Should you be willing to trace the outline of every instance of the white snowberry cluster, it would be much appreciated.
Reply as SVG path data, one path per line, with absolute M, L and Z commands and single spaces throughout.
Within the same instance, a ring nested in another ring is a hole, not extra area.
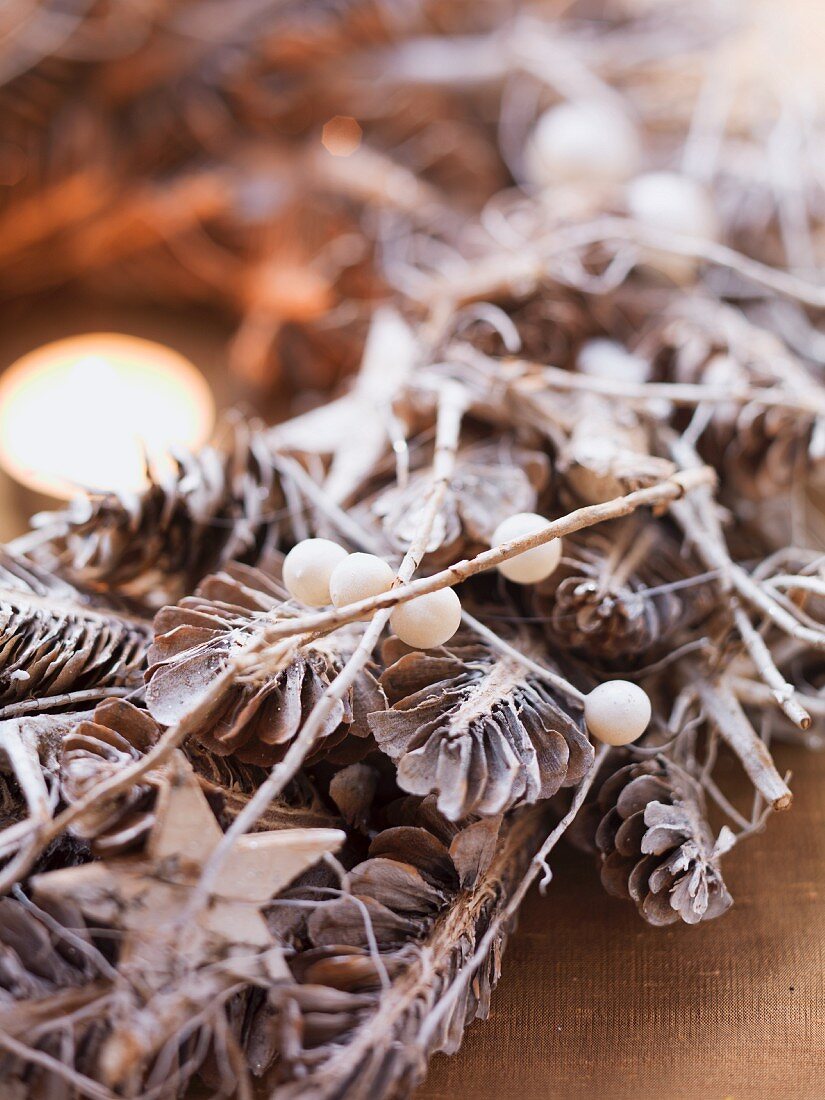
M 392 588 L 395 578 L 394 570 L 384 559 L 369 553 L 350 553 L 332 540 L 311 537 L 300 542 L 286 555 L 283 566 L 283 582 L 291 596 L 307 606 L 319 608 L 331 604 L 338 609 L 384 593 Z M 645 692 L 633 683 L 618 680 L 600 684 L 585 698 L 585 720 L 593 736 L 609 745 L 625 745 L 639 738 L 647 727 L 651 714 L 651 704 Z M 459 629 L 462 610 L 459 598 L 452 588 L 443 588 L 397 605 L 390 616 L 391 630 L 406 644 L 417 649 L 430 649 L 445 644 Z M 534 584 L 550 576 L 558 566 L 562 555 L 561 539 L 553 539 L 504 561 L 497 567 L 503 576 L 517 584 Z M 517 513 L 500 523 L 490 539 L 493 547 L 544 530 L 550 524 L 546 518 L 536 513 Z
M 337 609 L 385 593 L 392 587 L 396 575 L 390 565 L 377 555 L 359 552 L 350 554 L 334 541 L 314 537 L 298 543 L 286 556 L 283 567 L 283 582 L 291 596 L 303 604 L 313 607 L 322 607 L 331 604 Z M 391 613 L 390 625 L 395 634 L 406 644 L 416 648 L 429 649 L 443 644 L 453 636 L 460 625 L 461 607 L 459 598 L 450 587 L 415 598 L 399 605 Z
M 671 171 L 656 171 L 639 174 L 642 147 L 633 121 L 617 107 L 599 102 L 575 101 L 554 106 L 539 116 L 525 149 L 525 165 L 529 182 L 541 189 L 569 185 L 603 195 L 605 189 L 624 189 L 624 208 L 642 227 L 688 238 L 715 240 L 718 235 L 718 221 L 709 195 L 702 185 L 687 175 Z M 646 257 L 646 262 L 677 282 L 684 282 L 695 273 L 696 263 L 692 256 L 655 250 Z

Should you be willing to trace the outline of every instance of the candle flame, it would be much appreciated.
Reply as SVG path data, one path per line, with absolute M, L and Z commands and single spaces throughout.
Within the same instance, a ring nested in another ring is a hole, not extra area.
M 169 448 L 198 448 L 209 438 L 215 418 L 214 401 L 205 379 L 191 363 L 173 349 L 136 337 L 117 334 L 91 334 L 64 339 L 41 347 L 21 358 L 0 378 L 0 464 L 20 483 L 48 495 L 69 498 L 82 489 L 96 491 L 136 491 L 146 486 L 146 460 L 161 474 L 170 467 Z

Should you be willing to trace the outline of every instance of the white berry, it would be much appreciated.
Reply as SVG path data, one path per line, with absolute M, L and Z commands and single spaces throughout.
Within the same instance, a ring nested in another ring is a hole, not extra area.
M 633 354 L 616 341 L 605 338 L 594 338 L 582 344 L 577 357 L 577 367 L 580 372 L 589 376 L 630 383 L 641 383 L 647 381 L 650 373 L 649 366 L 645 359 Z
M 337 608 L 384 593 L 392 587 L 395 575 L 389 564 L 383 559 L 368 553 L 357 552 L 349 555 L 335 566 L 329 579 L 329 588 L 332 604 Z
M 335 542 L 321 538 L 311 538 L 298 543 L 288 552 L 283 564 L 283 582 L 288 591 L 296 600 L 310 607 L 322 607 L 330 603 L 330 578 L 333 571 L 338 564 L 347 558 L 347 551 Z
M 498 565 L 500 573 L 509 580 L 519 584 L 535 584 L 552 574 L 558 566 L 562 553 L 562 544 L 560 539 L 553 539 L 548 542 L 520 554 Z M 492 535 L 491 545 L 494 546 L 541 531 L 549 526 L 549 520 L 538 514 L 525 512 L 512 515 L 500 523 Z
M 699 240 L 714 240 L 718 234 L 718 222 L 711 199 L 701 184 L 686 176 L 671 172 L 654 172 L 639 176 L 628 185 L 626 196 L 627 209 L 631 216 L 645 227 Z M 694 257 L 656 250 L 652 257 L 652 264 L 679 282 L 690 276 L 697 266 Z
M 455 592 L 449 587 L 419 597 L 397 606 L 391 615 L 390 622 L 391 629 L 405 644 L 418 649 L 430 649 L 442 645 L 450 639 L 458 629 L 461 621 L 461 603 Z
M 562 103 L 546 111 L 537 121 L 526 151 L 526 169 L 531 182 L 541 187 L 573 183 L 585 185 L 621 183 L 636 171 L 639 157 L 639 144 L 635 126 L 619 110 L 593 102 Z
M 615 680 L 600 684 L 585 697 L 584 712 L 586 724 L 593 736 L 603 743 L 614 746 L 627 745 L 637 740 L 645 731 L 651 719 L 651 702 L 645 691 L 631 681 Z

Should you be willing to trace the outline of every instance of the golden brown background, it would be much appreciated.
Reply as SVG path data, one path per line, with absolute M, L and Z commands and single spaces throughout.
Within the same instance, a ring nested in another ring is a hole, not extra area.
M 568 848 L 558 851 L 553 862 L 555 878 L 544 899 L 531 894 L 505 956 L 503 978 L 494 996 L 490 1020 L 473 1023 L 457 1056 L 437 1056 L 415 1100 L 667 1100 L 821 1100 L 825 1095 L 825 837 L 825 756 L 787 747 L 776 752 L 777 764 L 794 772 L 795 804 L 789 812 L 771 817 L 764 833 L 746 840 L 727 857 L 723 868 L 736 905 L 724 918 L 695 927 L 650 928 L 641 921 L 632 905 L 607 897 L 588 858 Z

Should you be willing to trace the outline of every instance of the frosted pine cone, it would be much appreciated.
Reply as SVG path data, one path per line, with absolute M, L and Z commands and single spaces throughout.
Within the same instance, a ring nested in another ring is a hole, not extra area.
M 2 667 L 0 671 L 0 706 L 35 701 L 43 697 L 98 688 L 137 686 L 151 633 L 149 624 L 110 608 L 102 608 L 86 593 L 50 575 L 27 560 L 4 549 L 0 553 L 0 631 L 2 635 Z
M 83 721 L 64 737 L 60 771 L 62 795 L 70 806 L 79 802 L 87 792 L 146 754 L 159 738 L 160 728 L 146 712 L 123 700 L 107 700 L 97 706 L 92 720 Z M 149 772 L 142 780 L 112 800 L 96 800 L 72 829 L 74 834 L 90 840 L 97 855 L 106 856 L 136 848 L 144 840 L 154 821 L 154 806 L 161 777 L 158 773 Z
M 624 531 L 619 527 L 565 539 L 565 558 L 560 569 L 536 588 L 534 606 L 551 641 L 581 655 L 594 665 L 615 669 L 636 667 L 673 642 L 675 634 L 706 616 L 712 607 L 711 589 L 700 585 L 678 590 L 666 586 L 689 578 L 694 569 L 690 560 L 683 557 L 675 540 L 660 523 L 634 530 L 623 555 L 614 553 Z
M 165 607 L 155 617 L 156 638 L 148 654 L 147 706 L 155 720 L 170 726 L 187 716 L 212 691 L 216 679 L 256 632 L 263 634 L 268 623 L 298 614 L 278 582 L 259 570 L 233 563 L 224 572 L 208 577 L 192 596 L 185 597 L 177 606 Z M 228 756 L 247 764 L 267 766 L 281 759 L 317 702 L 357 646 L 359 635 L 355 628 L 342 628 L 333 635 L 320 637 L 272 666 L 266 652 L 239 677 L 226 684 L 211 703 L 198 728 L 197 740 L 208 752 Z M 336 702 L 319 732 L 312 755 L 337 745 L 350 733 L 359 738 L 365 752 L 369 746 L 366 713 L 383 705 L 383 696 L 369 670 L 363 670 L 352 689 Z
M 430 564 L 447 563 L 485 548 L 499 523 L 514 513 L 535 510 L 539 495 L 549 481 L 549 463 L 544 453 L 498 442 L 477 444 L 465 448 L 459 455 L 448 486 L 445 500 L 432 527 L 426 550 Z M 427 500 L 426 489 L 430 475 L 429 467 L 413 475 L 405 486 L 392 485 L 355 510 L 355 515 L 371 526 L 378 524 L 389 548 L 396 553 L 405 553 L 415 538 Z
M 606 890 L 614 896 L 632 899 L 645 920 L 654 925 L 666 925 L 681 920 L 691 925 L 720 916 L 734 903 L 720 874 L 719 858 L 725 848 L 723 834 L 715 841 L 705 817 L 704 797 L 700 785 L 682 769 L 662 756 L 623 766 L 602 784 L 597 801 L 602 817 L 596 833 L 596 844 L 602 856 L 601 877 Z
M 399 786 L 410 793 L 424 795 L 437 791 L 439 811 L 454 822 L 470 814 L 495 815 L 517 805 L 551 797 L 560 787 L 574 785 L 586 772 L 593 760 L 593 748 L 584 732 L 545 682 L 526 672 L 523 663 L 498 653 L 476 637 L 459 634 L 446 646 L 424 652 L 407 650 L 397 639 L 390 639 L 385 648 L 386 669 L 380 679 L 391 708 L 369 715 L 370 727 L 379 745 L 397 764 Z M 520 652 L 540 660 L 545 656 L 533 637 L 524 632 L 513 641 Z
M 51 537 L 36 549 L 38 561 L 90 589 L 136 598 L 153 608 L 174 600 L 228 560 L 256 562 L 278 541 L 285 502 L 263 435 L 238 431 L 228 454 L 207 446 L 196 455 L 178 456 L 176 473 L 170 481 L 154 480 L 138 495 L 114 494 L 76 499 L 62 512 L 43 514 L 35 520 Z

